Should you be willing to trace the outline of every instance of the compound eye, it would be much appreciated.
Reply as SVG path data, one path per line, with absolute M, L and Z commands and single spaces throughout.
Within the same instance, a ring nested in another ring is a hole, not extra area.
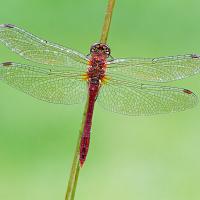
M 96 48 L 94 47 L 91 48 L 91 53 L 92 53 L 96 52 Z
M 106 49 L 105 52 L 107 55 L 108 57 L 110 54 L 110 50 L 108 49 Z

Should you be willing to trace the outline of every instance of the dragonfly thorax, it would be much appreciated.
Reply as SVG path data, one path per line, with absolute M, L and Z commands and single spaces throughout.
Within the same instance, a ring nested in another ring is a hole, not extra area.
M 106 63 L 106 59 L 101 55 L 96 56 L 98 55 L 93 55 L 91 58 L 90 62 L 90 66 L 95 67 L 104 68 Z
M 105 69 L 99 66 L 90 66 L 88 69 L 87 73 L 89 78 L 89 81 L 96 83 L 99 83 L 99 80 L 102 80 L 104 78 L 105 74 Z
M 97 43 L 93 45 L 92 46 L 90 50 L 91 55 L 89 63 L 89 67 L 87 72 L 89 80 L 90 81 L 95 83 L 99 83 L 99 81 L 100 81 L 104 78 L 105 74 L 106 66 L 106 61 L 108 57 L 110 54 L 110 48 L 106 45 L 101 43 Z

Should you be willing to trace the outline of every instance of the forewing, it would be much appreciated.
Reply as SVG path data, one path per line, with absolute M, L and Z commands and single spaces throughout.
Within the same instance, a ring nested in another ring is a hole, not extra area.
M 27 59 L 37 63 L 44 64 L 60 66 L 65 66 L 74 67 L 80 69 L 86 68 L 86 65 L 88 61 L 86 57 L 80 53 L 70 49 L 47 41 L 39 38 L 29 33 L 24 30 L 17 27 L 13 25 L 7 24 L 2 24 L 4 25 L 0 25 L 0 41 L 16 53 Z
M 127 115 L 133 115 L 137 116 L 146 115 L 162 114 L 167 113 L 181 111 L 194 107 L 197 104 L 198 100 L 195 94 L 190 91 L 186 89 L 177 88 L 173 87 L 164 87 L 152 85 L 135 83 L 131 83 L 124 81 L 125 82 L 114 80 L 109 80 L 106 84 L 102 85 L 99 95 L 97 100 L 100 105 L 107 110 Z
M 165 82 L 177 80 L 185 78 L 196 74 L 200 72 L 200 56 L 195 54 L 189 54 L 187 55 L 173 56 L 157 58 L 149 59 L 116 59 L 109 62 L 108 61 L 107 73 L 108 75 L 117 76 L 118 74 L 128 76 L 137 80 L 142 81 Z
M 80 74 L 75 73 L 65 73 L 57 71 L 53 68 L 45 68 L 9 62 L 0 64 L 0 78 L 9 85 L 22 91 L 32 96 L 41 100 L 53 103 L 62 104 L 72 104 L 81 103 L 85 100 L 87 93 L 87 86 L 86 81 L 83 81 Z

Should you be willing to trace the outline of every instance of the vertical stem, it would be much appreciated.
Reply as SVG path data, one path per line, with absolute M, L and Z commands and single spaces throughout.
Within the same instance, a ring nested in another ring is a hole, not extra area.
M 77 183 L 80 169 L 79 160 L 79 154 L 81 137 L 83 132 L 85 120 L 86 118 L 87 110 L 89 102 L 89 98 L 87 98 L 87 101 L 85 105 L 83 116 L 81 127 L 79 133 L 76 147 L 73 161 L 71 169 L 70 176 L 68 183 L 68 186 L 66 194 L 65 200 L 72 200 L 74 199 Z
M 86 103 L 83 115 L 82 124 L 80 129 L 76 147 L 73 161 L 71 169 L 70 176 L 68 183 L 68 186 L 65 198 L 65 200 L 74 200 L 75 193 L 78 179 L 80 169 L 79 158 L 79 154 L 81 137 L 83 132 L 85 122 L 86 118 L 86 114 L 89 102 L 89 98 L 88 98 Z M 105 17 L 100 43 L 105 43 L 107 42 L 108 34 L 110 26 L 112 15 L 113 10 L 115 2 L 115 0 L 108 0 L 108 5 Z
M 115 4 L 115 0 L 109 0 L 107 8 L 105 17 L 104 22 L 103 28 L 102 31 L 101 38 L 100 42 L 102 43 L 106 43 L 107 41 L 109 30 L 111 22 L 113 10 Z

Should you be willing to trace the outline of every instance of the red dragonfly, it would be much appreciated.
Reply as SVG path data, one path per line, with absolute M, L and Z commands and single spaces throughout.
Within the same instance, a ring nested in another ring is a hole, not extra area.
M 0 79 L 10 85 L 38 99 L 58 104 L 71 104 L 82 103 L 88 98 L 88 105 L 85 123 L 80 146 L 80 165 L 82 166 L 87 156 L 90 140 L 90 134 L 94 105 L 96 101 L 104 108 L 110 111 L 127 115 L 149 115 L 182 111 L 193 107 L 197 104 L 198 100 L 197 96 L 190 90 L 181 88 L 147 84 L 143 82 L 155 82 L 162 83 L 182 79 L 200 72 L 200 56 L 196 54 L 191 54 L 150 59 L 138 58 L 113 59 L 111 56 L 111 51 L 108 44 L 96 43 L 90 47 L 90 54 L 86 56 L 76 51 L 39 38 L 11 24 L 0 25 L 0 41 L 9 48 L 26 59 L 38 63 L 34 65 L 22 64 L 11 62 L 5 62 L 0 65 Z

